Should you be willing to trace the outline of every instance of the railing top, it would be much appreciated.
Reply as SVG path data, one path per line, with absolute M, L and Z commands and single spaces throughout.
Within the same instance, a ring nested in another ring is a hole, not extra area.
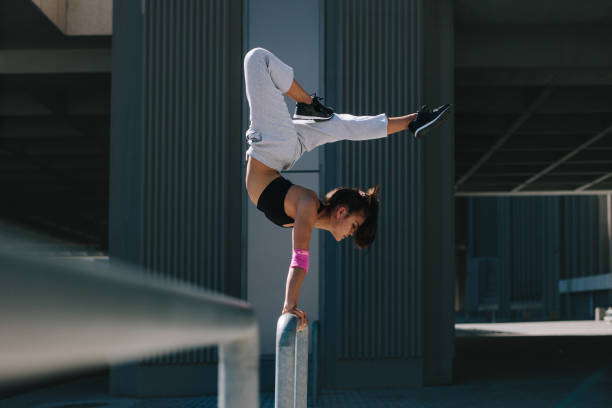
M 110 266 L 97 263 L 61 260 L 39 257 L 29 252 L 2 245 L 4 237 L 0 237 L 0 352 L 0 382 L 17 380 L 27 376 L 74 368 L 133 360 L 158 353 L 227 342 L 258 335 L 253 309 L 248 303 L 183 283 L 160 278 L 112 261 Z

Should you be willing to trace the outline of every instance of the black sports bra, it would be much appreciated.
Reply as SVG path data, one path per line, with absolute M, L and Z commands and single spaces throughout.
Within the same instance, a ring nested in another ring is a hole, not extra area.
M 277 225 L 282 227 L 286 224 L 294 223 L 294 219 L 290 217 L 285 213 L 284 206 L 284 201 L 287 193 L 293 184 L 288 180 L 280 176 L 268 184 L 260 196 L 257 203 L 257 208 L 264 213 L 267 218 Z M 318 212 L 322 211 L 324 207 L 321 201 L 321 202 Z M 285 227 L 289 229 L 293 227 Z

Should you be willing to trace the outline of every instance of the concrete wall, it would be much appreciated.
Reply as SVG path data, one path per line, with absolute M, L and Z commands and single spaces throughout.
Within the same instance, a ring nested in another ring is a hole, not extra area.
M 459 318 L 471 321 L 488 321 L 494 318 L 499 321 L 578 319 L 593 318 L 593 309 L 599 298 L 598 292 L 604 293 L 603 302 L 596 306 L 607 306 L 607 292 L 612 288 L 606 279 L 601 279 L 610 273 L 610 258 L 611 250 L 608 206 L 609 196 L 543 197 L 468 197 L 469 236 L 468 245 L 466 292 L 466 315 Z
M 423 291 L 422 319 L 423 323 L 423 352 L 424 362 L 423 381 L 425 385 L 452 384 L 452 365 L 454 354 L 454 287 L 453 283 L 454 261 L 454 192 L 453 188 L 455 167 L 454 156 L 454 118 L 450 118 L 438 131 L 423 140 L 422 177 Z M 422 58 L 420 75 L 422 82 L 421 102 L 433 105 L 454 102 L 454 0 L 424 0 L 421 23 Z

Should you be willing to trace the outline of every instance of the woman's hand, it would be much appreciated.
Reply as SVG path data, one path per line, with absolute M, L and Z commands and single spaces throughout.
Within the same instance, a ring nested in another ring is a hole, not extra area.
M 282 310 L 282 314 L 290 313 L 296 316 L 300 319 L 300 324 L 298 328 L 298 330 L 302 330 L 303 329 L 307 326 L 308 322 L 307 317 L 305 312 L 297 308 L 297 306 L 290 307 L 286 305 L 285 305 Z

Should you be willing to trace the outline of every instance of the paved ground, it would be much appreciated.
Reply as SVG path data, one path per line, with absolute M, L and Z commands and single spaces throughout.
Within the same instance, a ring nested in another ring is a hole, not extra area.
M 599 335 L 581 336 L 582 331 L 587 329 L 578 324 L 573 326 L 575 330 L 554 336 L 538 333 L 529 335 L 522 331 L 526 326 L 476 327 L 458 326 L 454 367 L 454 384 L 449 386 L 369 391 L 324 390 L 316 407 L 387 408 L 410 407 L 428 408 L 473 407 L 500 408 L 505 407 L 534 408 L 565 408 L 569 407 L 596 408 L 612 408 L 612 336 Z M 167 407 L 186 408 L 197 407 L 201 408 L 216 407 L 216 397 L 186 398 L 111 398 L 107 393 L 107 376 L 96 376 L 36 390 L 0 400 L 0 408 L 92 408 L 97 407 L 120 408 L 156 408 Z M 273 394 L 262 394 L 261 408 L 273 408 Z M 597 329 L 607 330 L 607 326 L 598 326 Z
M 553 407 L 576 407 L 609 408 L 612 404 L 612 366 L 607 365 L 588 372 L 583 370 L 575 373 L 558 373 L 546 376 L 529 374 L 521 378 L 487 379 L 473 380 L 447 387 L 426 387 L 422 389 L 370 391 L 324 391 L 321 396 L 318 407 L 349 407 L 353 408 L 378 407 L 383 408 L 416 407 L 422 408 L 479 407 L 497 408 L 506 407 L 536 408 Z M 216 397 L 190 398 L 163 398 L 151 399 L 111 398 L 105 393 L 106 379 L 102 377 L 95 377 L 45 389 L 0 401 L 0 407 L 22 408 L 91 408 L 95 407 L 122 408 L 197 408 L 216 408 Z M 273 408 L 273 394 L 263 394 L 261 400 L 261 408 Z
M 508 323 L 468 323 L 456 324 L 457 336 L 465 337 L 496 336 L 612 336 L 612 325 L 602 321 L 558 321 L 556 322 L 530 322 Z

